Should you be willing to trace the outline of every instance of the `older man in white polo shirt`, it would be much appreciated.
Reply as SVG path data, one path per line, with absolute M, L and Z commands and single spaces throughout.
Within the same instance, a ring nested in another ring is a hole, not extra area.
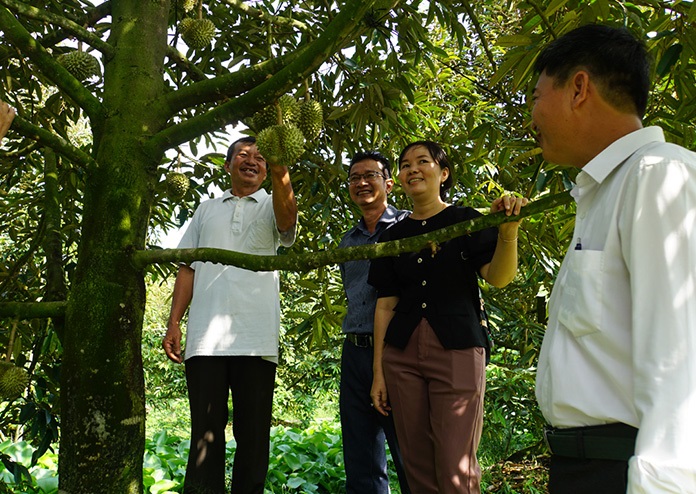
M 268 465 L 270 427 L 280 322 L 279 281 L 278 272 L 258 272 L 207 262 L 195 262 L 190 266 L 181 266 L 176 279 L 168 328 L 163 343 L 166 354 L 174 362 L 185 362 L 191 414 L 191 444 L 184 488 L 185 493 L 225 493 L 225 430 L 228 420 L 228 397 L 231 389 L 233 404 L 233 431 L 237 446 L 234 461 L 231 491 L 237 494 L 262 494 Z M 294 242 L 297 217 L 297 207 L 287 167 L 268 165 L 258 151 L 253 137 L 244 137 L 230 146 L 224 168 L 230 175 L 231 187 L 221 197 L 201 203 L 180 243 L 179 248 L 212 247 L 259 255 L 275 255 L 279 245 L 290 246 Z M 184 359 L 182 355 L 180 322 L 190 303 Z M 269 194 L 260 186 L 270 172 L 273 193 Z

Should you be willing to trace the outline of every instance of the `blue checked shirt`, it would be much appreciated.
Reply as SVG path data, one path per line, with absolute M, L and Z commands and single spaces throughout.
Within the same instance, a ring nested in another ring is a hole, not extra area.
M 375 289 L 367 282 L 370 266 L 370 260 L 347 261 L 339 265 L 347 301 L 347 314 L 343 321 L 342 327 L 343 333 L 373 334 L 374 313 L 377 299 Z M 394 224 L 410 214 L 408 211 L 399 210 L 389 205 L 379 220 L 373 234 L 367 230 L 363 219 L 361 218 L 357 225 L 348 231 L 342 239 L 338 247 L 342 248 L 376 243 L 383 232 Z

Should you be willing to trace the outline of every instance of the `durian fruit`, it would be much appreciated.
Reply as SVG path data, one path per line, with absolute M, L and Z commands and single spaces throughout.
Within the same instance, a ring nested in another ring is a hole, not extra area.
M 18 367 L 8 362 L 0 362 L 0 399 L 5 400 L 12 400 L 20 396 L 29 384 L 29 377 L 27 372 L 24 368 Z
M 189 178 L 184 173 L 171 171 L 167 174 L 165 180 L 165 184 L 167 196 L 171 199 L 177 201 L 183 198 L 188 190 L 190 185 Z
M 210 45 L 215 35 L 215 25 L 211 20 L 206 19 L 183 18 L 178 26 L 183 40 L 190 48 L 200 49 Z
M 278 100 L 276 104 L 272 104 L 267 106 L 252 116 L 252 124 L 254 129 L 257 133 L 273 125 L 290 124 L 294 124 L 298 121 L 300 114 L 300 105 L 294 97 L 290 95 L 283 95 Z
M 267 128 L 278 124 L 278 108 L 274 105 L 269 105 L 254 114 L 252 118 L 252 124 L 254 129 L 259 132 Z
M 271 165 L 289 166 L 296 163 L 304 151 L 305 140 L 301 131 L 294 124 L 282 124 L 272 126 L 265 129 L 260 132 L 257 137 L 256 144 L 259 151 L 264 157 L 267 163 Z
M 176 0 L 177 5 L 181 8 L 186 12 L 188 12 L 192 10 L 196 6 L 197 0 Z
M 281 112 L 282 124 L 296 124 L 299 117 L 300 111 L 300 105 L 294 97 L 288 94 L 281 96 L 278 100 L 278 105 L 280 106 Z
M 98 60 L 93 56 L 82 51 L 76 50 L 58 56 L 57 61 L 80 82 L 95 76 L 101 76 L 101 70 Z
M 321 131 L 323 124 L 323 112 L 321 104 L 314 100 L 308 99 L 301 104 L 297 122 L 297 126 L 303 134 L 307 141 L 312 141 L 318 137 Z

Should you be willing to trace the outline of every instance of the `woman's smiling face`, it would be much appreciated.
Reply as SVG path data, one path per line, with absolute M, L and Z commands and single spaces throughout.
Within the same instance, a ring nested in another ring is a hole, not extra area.
M 440 197 L 440 187 L 449 175 L 449 168 L 443 168 L 435 161 L 430 152 L 425 146 L 418 145 L 411 148 L 405 152 L 399 165 L 399 170 L 398 177 L 406 194 L 412 198 L 423 195 L 436 197 Z

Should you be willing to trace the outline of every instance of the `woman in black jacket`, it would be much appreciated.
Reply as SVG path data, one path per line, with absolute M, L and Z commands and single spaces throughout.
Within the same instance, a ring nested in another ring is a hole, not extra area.
M 480 306 L 477 275 L 495 287 L 504 287 L 514 278 L 517 268 L 517 232 L 520 221 L 513 221 L 444 242 L 435 248 L 372 260 L 369 281 L 377 290 L 378 299 L 374 325 L 374 379 L 371 393 L 374 409 L 385 415 L 392 410 L 410 487 L 415 494 L 480 493 L 480 470 L 476 456 L 482 425 L 487 336 L 480 324 Z M 427 233 L 481 215 L 473 208 L 451 206 L 445 200 L 453 181 L 452 169 L 442 148 L 431 141 L 418 141 L 407 146 L 400 155 L 398 178 L 403 189 L 413 202 L 413 214 L 394 225 L 381 236 L 380 241 L 395 240 Z M 526 199 L 507 196 L 496 199 L 491 206 L 491 213 L 503 210 L 515 216 L 526 203 Z

